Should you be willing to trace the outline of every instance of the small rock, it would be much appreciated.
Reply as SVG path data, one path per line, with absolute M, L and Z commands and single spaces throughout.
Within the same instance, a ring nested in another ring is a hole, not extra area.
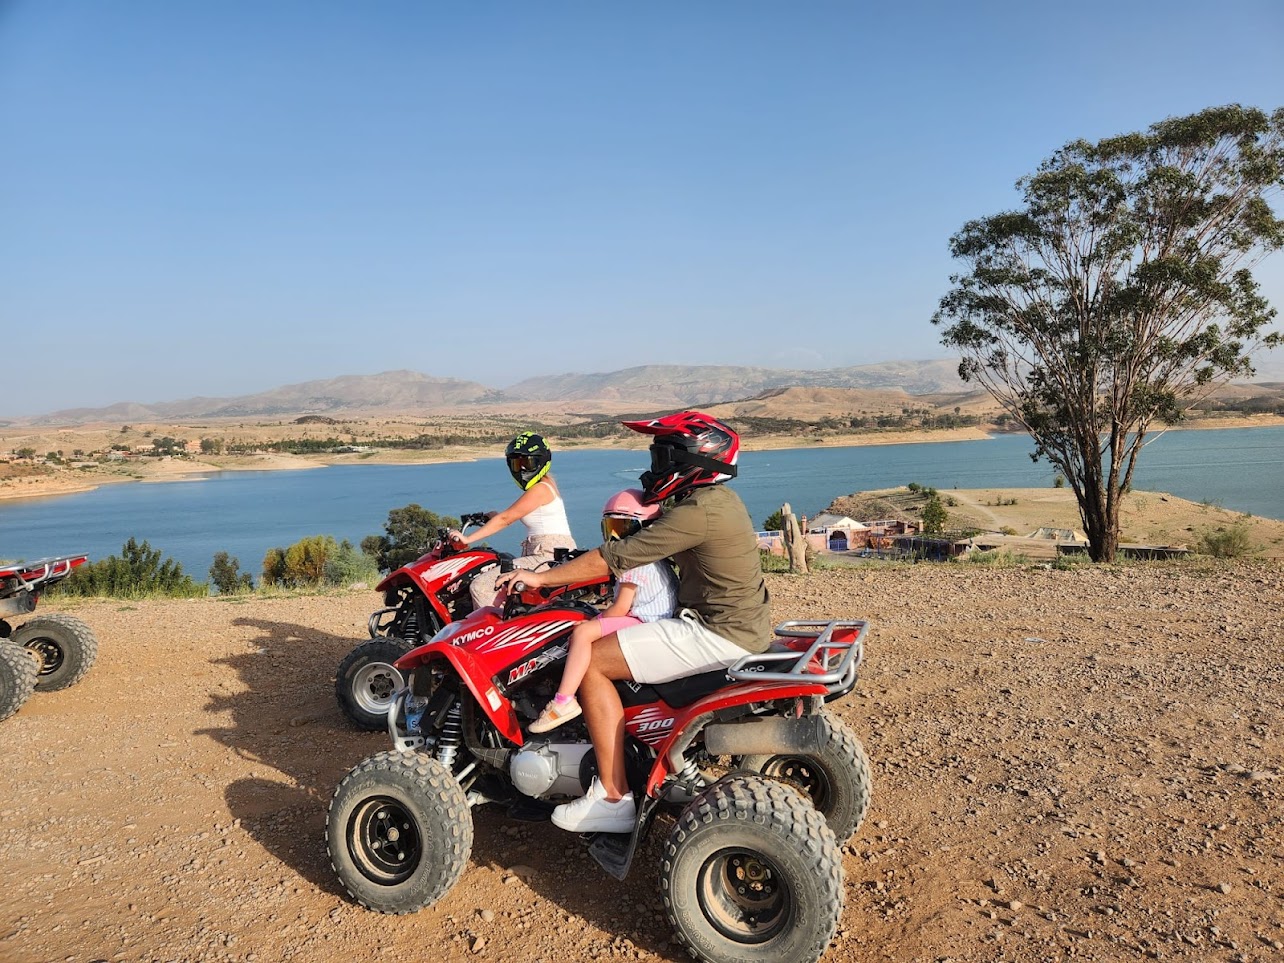
M 478 936 L 473 941 L 471 945 L 471 952 L 475 954 L 480 953 L 486 944 L 486 938 L 483 936 Z
M 1230 883 L 1226 882 L 1222 882 L 1217 885 L 1216 889 L 1223 894 L 1227 894 L 1231 892 L 1232 887 Z
M 479 916 L 482 921 L 487 923 L 491 922 L 495 919 L 495 915 L 493 911 L 489 909 L 483 909 L 479 911 Z
M 1014 899 L 1007 902 L 1007 908 L 1011 911 L 1018 911 L 1025 905 L 1019 900 Z

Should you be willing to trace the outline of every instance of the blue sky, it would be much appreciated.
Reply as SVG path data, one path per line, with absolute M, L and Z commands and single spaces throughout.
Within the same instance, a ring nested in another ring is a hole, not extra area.
M 1284 6 L 1274 0 L 1203 3 L 858 3 L 492 3 L 0 0 L 0 325 L 4 338 L 0 418 L 75 406 L 242 394 L 300 381 L 405 368 L 502 387 L 532 375 L 613 370 L 647 362 L 825 367 L 947 355 L 928 320 L 949 282 L 948 238 L 968 220 L 1015 205 L 1014 182 L 1067 140 L 1115 134 L 1218 103 L 1284 106 Z M 1268 296 L 1284 309 L 1284 253 L 1257 269 Z

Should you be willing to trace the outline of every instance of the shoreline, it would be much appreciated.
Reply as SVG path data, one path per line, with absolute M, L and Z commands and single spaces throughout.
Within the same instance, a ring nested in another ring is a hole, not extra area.
M 89 492 L 105 485 L 139 482 L 147 484 L 194 480 L 223 472 L 267 471 L 297 471 L 356 464 L 389 465 L 417 465 L 472 461 L 501 457 L 490 449 L 465 446 L 433 453 L 389 449 L 376 452 L 332 455 L 283 455 L 221 456 L 217 461 L 177 459 L 171 456 L 131 464 L 131 473 L 105 473 L 92 478 L 72 476 L 69 472 L 0 480 L 0 501 L 54 497 Z M 838 435 L 806 439 L 781 434 L 751 438 L 742 446 L 745 452 L 826 448 L 850 448 L 886 445 L 924 444 L 987 440 L 1021 432 L 1000 432 L 972 427 L 926 431 L 914 430 Z M 1161 431 L 1209 430 L 1284 427 L 1284 416 L 1259 416 L 1204 420 L 1165 428 Z M 616 450 L 633 446 L 601 444 L 561 444 L 561 450 L 590 451 Z

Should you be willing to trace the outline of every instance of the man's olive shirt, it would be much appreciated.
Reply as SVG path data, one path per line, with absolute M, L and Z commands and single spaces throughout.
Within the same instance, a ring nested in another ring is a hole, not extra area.
M 772 634 L 767 591 L 763 578 L 756 532 L 740 496 L 724 485 L 697 488 L 635 535 L 607 542 L 599 548 L 610 570 L 617 576 L 630 569 L 671 557 L 679 572 L 678 607 L 693 610 L 709 630 L 752 653 L 764 652 L 769 646 Z

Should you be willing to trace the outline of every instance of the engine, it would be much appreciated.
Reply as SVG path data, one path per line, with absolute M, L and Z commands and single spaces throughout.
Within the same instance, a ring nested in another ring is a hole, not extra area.
M 537 798 L 564 796 L 577 797 L 584 795 L 584 787 L 580 775 L 582 761 L 591 749 L 591 744 L 585 743 L 549 743 L 529 744 L 513 756 L 510 763 L 510 776 L 516 789 L 526 795 Z

